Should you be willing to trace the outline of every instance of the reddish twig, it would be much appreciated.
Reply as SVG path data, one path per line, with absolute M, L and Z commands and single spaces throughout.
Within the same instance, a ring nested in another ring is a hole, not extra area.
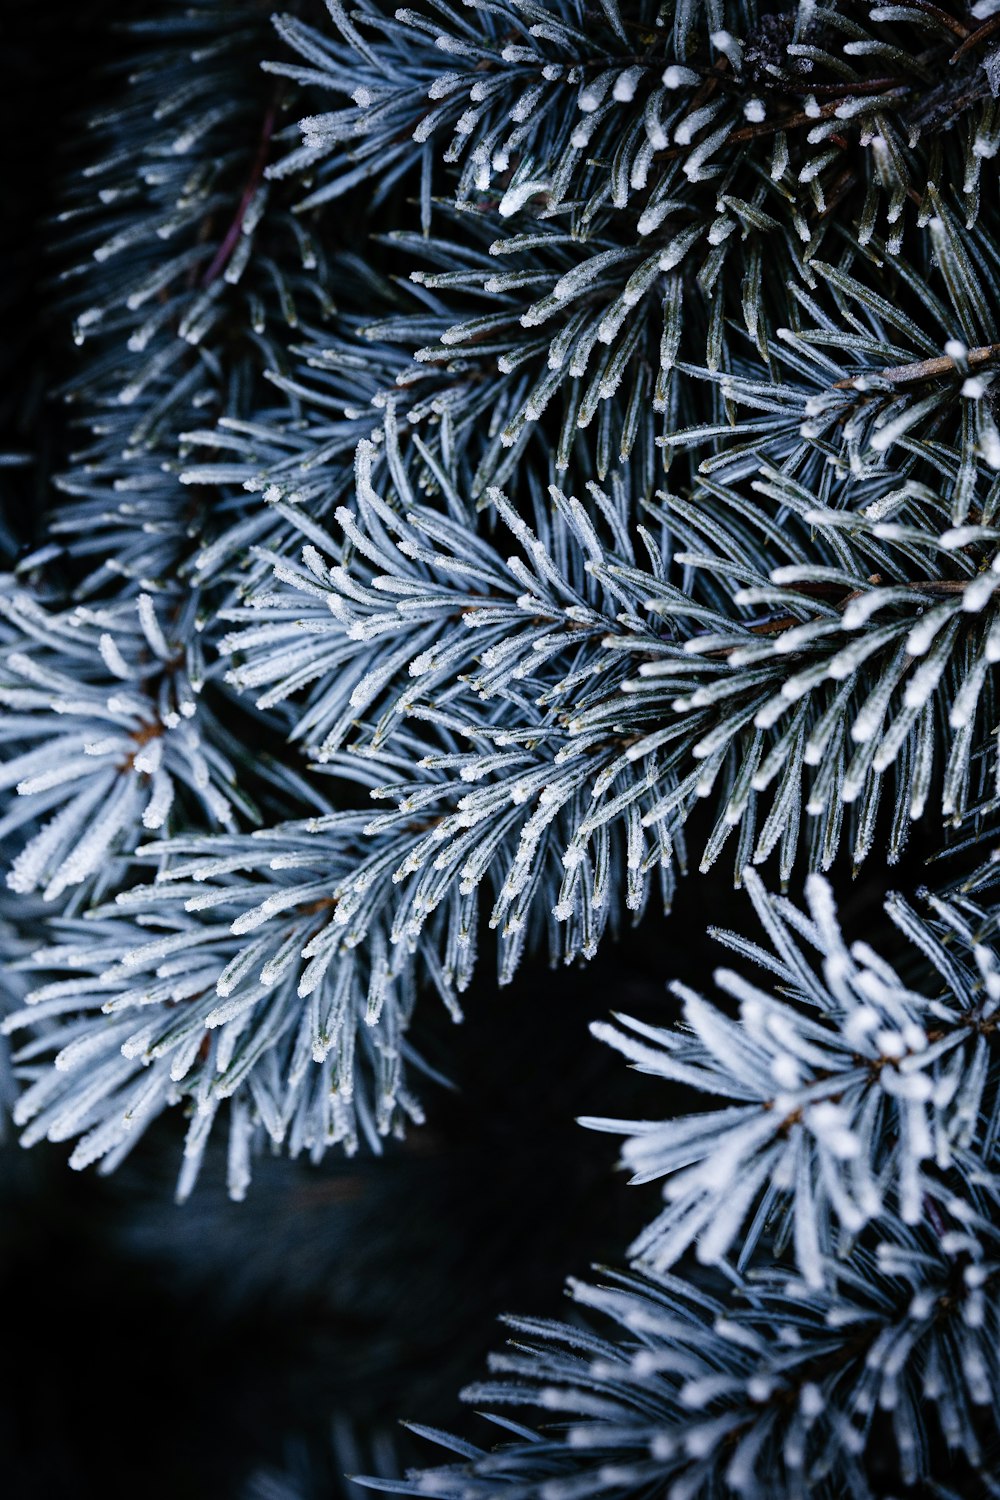
M 202 286 L 207 287 L 222 273 L 237 246 L 247 212 L 263 177 L 277 116 L 277 101 L 273 100 L 269 106 L 264 117 L 259 144 L 249 176 L 233 220 L 202 278 Z

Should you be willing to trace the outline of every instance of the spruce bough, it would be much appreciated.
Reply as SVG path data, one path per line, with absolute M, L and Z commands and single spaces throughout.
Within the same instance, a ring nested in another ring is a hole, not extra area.
M 188 1116 L 179 1196 L 191 1192 L 211 1133 L 227 1131 L 230 1193 L 248 1192 L 255 1153 L 369 1149 L 423 1120 L 421 1013 L 440 1003 L 456 1018 L 484 948 L 507 984 L 527 951 L 579 963 L 724 856 L 755 907 L 762 940 L 721 932 L 737 961 L 680 1001 L 664 1026 L 618 1018 L 594 1029 L 638 1067 L 698 1097 L 659 1120 L 584 1122 L 624 1134 L 623 1160 L 640 1181 L 662 1180 L 664 1206 L 601 1285 L 570 1284 L 591 1325 L 513 1319 L 517 1343 L 469 1398 L 496 1410 L 504 1440 L 489 1452 L 435 1433 L 457 1460 L 399 1481 L 402 1491 L 451 1497 L 999 1495 L 997 916 L 993 845 L 1000 765 L 1000 407 L 1000 5 L 801 0 L 764 13 L 753 0 L 428 0 L 404 10 L 369 0 L 266 20 L 254 5 L 191 0 L 131 26 L 127 83 L 94 119 L 59 214 L 57 304 L 79 347 L 69 391 L 76 435 L 42 543 L 0 587 L 1 816 L 15 975 L 9 1012 L 23 1140 L 73 1141 L 71 1163 L 113 1169 L 164 1110 Z M 879 943 L 845 937 L 833 891 L 879 861 L 896 866 Z M 510 1405 L 550 1414 L 540 1427 L 509 1421 Z M 917 851 L 947 853 L 913 877 Z

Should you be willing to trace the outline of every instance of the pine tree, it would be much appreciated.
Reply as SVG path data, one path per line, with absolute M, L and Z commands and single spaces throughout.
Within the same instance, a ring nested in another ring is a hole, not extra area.
M 640 1070 L 666 1082 L 660 1119 L 583 1121 L 624 1136 L 623 1162 L 640 1183 L 661 1182 L 663 1205 L 600 1283 L 572 1280 L 573 1322 L 514 1317 L 515 1345 L 468 1394 L 502 1429 L 493 1449 L 421 1428 L 456 1459 L 379 1486 L 439 1496 L 940 1497 L 1000 1494 L 997 1005 L 996 807 L 1000 796 L 1000 406 L 1000 3 L 708 0 L 422 0 L 409 10 L 365 0 L 269 18 L 250 0 L 166 0 L 126 26 L 122 56 L 67 174 L 53 240 L 52 313 L 77 346 L 66 390 L 74 436 L 44 533 L 0 585 L 0 783 L 17 1127 L 24 1142 L 72 1142 L 71 1165 L 113 1171 L 161 1114 L 187 1119 L 177 1196 L 191 1194 L 211 1138 L 225 1132 L 230 1195 L 246 1196 L 260 1152 L 372 1151 L 422 1124 L 438 1074 L 424 1039 L 435 1007 L 460 1021 L 464 994 L 486 965 L 510 985 L 526 955 L 579 966 L 644 918 L 663 928 L 663 982 L 671 980 L 674 893 L 724 858 L 751 902 L 764 939 L 717 930 L 736 966 L 674 991 L 667 1024 L 617 1017 L 592 1029 Z M 846 938 L 837 912 L 861 867 L 890 884 L 883 923 Z

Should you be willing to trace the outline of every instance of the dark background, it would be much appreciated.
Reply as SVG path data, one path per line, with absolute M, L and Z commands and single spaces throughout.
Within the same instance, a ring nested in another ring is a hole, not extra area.
M 701 939 L 675 954 L 671 935 L 698 933 L 704 922 L 705 881 L 691 882 L 676 922 L 650 921 L 584 970 L 553 973 L 534 963 L 503 993 L 485 977 L 468 999 L 466 1024 L 457 1029 L 427 1002 L 421 1035 L 427 1051 L 459 1085 L 454 1091 L 423 1087 L 429 1122 L 382 1158 L 330 1159 L 320 1168 L 264 1157 L 244 1205 L 227 1202 L 221 1153 L 210 1160 L 192 1199 L 180 1209 L 171 1202 L 182 1137 L 169 1120 L 153 1131 L 113 1179 L 69 1172 L 62 1148 L 7 1145 L 0 1156 L 0 1296 L 7 1311 L 0 1406 L 0 1466 L 4 1494 L 24 1500 L 82 1497 L 223 1497 L 241 1494 L 249 1472 L 306 1450 L 310 1495 L 338 1493 L 323 1469 L 338 1462 L 329 1434 L 338 1416 L 360 1444 L 357 1467 L 371 1471 L 378 1442 L 391 1442 L 401 1462 L 420 1453 L 397 1428 L 400 1417 L 474 1430 L 456 1397 L 504 1335 L 494 1319 L 506 1310 L 564 1316 L 563 1277 L 617 1259 L 654 1207 L 655 1188 L 630 1189 L 615 1168 L 616 1141 L 575 1125 L 575 1114 L 662 1111 L 662 1091 L 589 1036 L 586 1022 L 614 1008 L 656 1019 L 673 1013 L 660 974 L 704 972 L 711 960 Z

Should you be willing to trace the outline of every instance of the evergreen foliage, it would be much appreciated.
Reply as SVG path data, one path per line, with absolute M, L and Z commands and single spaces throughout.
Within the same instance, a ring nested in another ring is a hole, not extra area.
M 679 1023 L 598 1022 L 595 1034 L 668 1086 L 662 1120 L 585 1122 L 626 1136 L 622 1159 L 640 1182 L 663 1179 L 664 1206 L 628 1251 L 629 1270 L 571 1292 L 607 1329 L 515 1318 L 519 1345 L 469 1399 L 557 1415 L 540 1431 L 497 1415 L 506 1440 L 490 1453 L 434 1433 L 460 1460 L 397 1482 L 403 1492 L 456 1497 L 998 1495 L 997 1009 L 1000 993 L 992 840 L 1000 785 L 1000 406 L 1000 5 L 801 0 L 766 11 L 754 0 L 422 0 L 412 8 L 337 0 L 270 19 L 250 0 L 166 0 L 125 27 L 124 57 L 69 166 L 56 231 L 55 314 L 78 348 L 66 389 L 74 436 L 43 541 L 21 557 L 0 588 L 0 818 L 8 893 L 3 912 L 22 1141 L 75 1141 L 70 1163 L 113 1169 L 166 1110 L 188 1118 L 178 1196 L 192 1191 L 217 1118 L 226 1122 L 230 1195 L 247 1193 L 255 1154 L 369 1150 L 423 1120 L 430 1064 L 421 1019 L 438 1001 L 456 1021 L 483 951 L 506 985 L 527 953 L 578 964 L 725 855 L 766 936 L 718 935 L 760 974 L 720 970 L 716 1000 L 678 984 Z M 895 867 L 882 935 L 848 944 L 833 891 L 878 861 Z
M 809 1285 L 822 1285 L 824 1259 L 832 1264 L 870 1220 L 895 1211 L 905 1224 L 919 1225 L 943 1173 L 977 1189 L 995 1154 L 996 1102 L 985 1095 L 996 1085 L 991 1040 L 1000 985 L 991 948 L 992 919 L 954 903 L 939 902 L 935 921 L 924 921 L 898 896 L 888 902 L 888 914 L 921 953 L 927 972 L 919 991 L 864 943 L 848 949 L 837 925 L 826 883 L 813 876 L 807 887 L 811 919 L 763 893 L 755 876 L 750 887 L 775 951 L 768 954 L 729 934 L 723 939 L 770 970 L 777 993 L 767 993 L 729 969 L 716 973 L 717 986 L 739 1003 L 739 1021 L 679 986 L 685 1028 L 668 1032 L 625 1021 L 623 1030 L 598 1023 L 597 1032 L 643 1069 L 727 1101 L 728 1107 L 638 1126 L 591 1119 L 598 1128 L 633 1129 L 623 1156 L 640 1181 L 665 1178 L 668 1206 L 633 1248 L 640 1260 L 667 1269 L 697 1237 L 698 1258 L 709 1263 L 725 1260 L 752 1209 L 755 1213 L 740 1242 L 739 1262 L 751 1259 L 765 1230 L 793 1246 L 797 1269 Z M 803 953 L 796 932 L 822 957 L 820 974 Z
M 732 1272 L 715 1294 L 673 1277 L 616 1276 L 605 1285 L 571 1284 L 574 1300 L 614 1325 L 609 1333 L 515 1317 L 515 1348 L 492 1361 L 498 1379 L 472 1386 L 464 1394 L 478 1404 L 540 1408 L 556 1424 L 537 1431 L 497 1418 L 516 1435 L 488 1453 L 427 1433 L 460 1453 L 464 1463 L 421 1471 L 413 1482 L 378 1488 L 439 1497 L 502 1495 L 541 1497 L 666 1494 L 673 1496 L 866 1496 L 881 1492 L 879 1480 L 941 1497 L 996 1492 L 996 1356 L 995 1239 L 991 1225 L 957 1206 L 954 1226 L 939 1236 L 890 1226 L 875 1250 L 857 1248 L 848 1264 L 831 1267 L 829 1284 L 813 1289 L 782 1271 L 761 1270 L 749 1284 Z

